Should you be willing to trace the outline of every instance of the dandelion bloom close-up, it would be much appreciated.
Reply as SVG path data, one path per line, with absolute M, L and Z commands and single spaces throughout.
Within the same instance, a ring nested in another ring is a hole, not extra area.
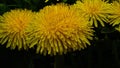
M 32 21 L 33 17 L 33 12 L 29 10 L 24 9 L 26 10 L 19 9 L 16 9 L 12 10 L 3 14 L 4 15 L 0 16 L 0 42 L 2 45 L 6 43 L 7 43 L 6 45 L 7 49 L 9 46 L 11 49 L 15 49 L 17 46 L 19 50 L 22 48 L 27 49 L 26 34 L 26 29 L 29 23 Z
M 111 3 L 110 12 L 109 10 L 110 16 L 109 14 L 110 22 L 109 23 L 113 25 L 111 26 L 120 25 L 120 1 L 114 1 Z
M 104 22 L 108 22 L 107 15 L 108 17 L 109 3 L 107 1 L 103 0 L 79 0 L 81 1 L 77 1 L 76 4 L 72 5 L 74 6 L 72 7 L 77 9 L 75 10 L 80 12 L 80 16 L 82 16 L 86 18 L 88 18 L 88 19 L 90 22 L 90 24 L 96 26 L 94 27 L 98 27 L 98 22 L 103 26 L 104 26 Z
M 47 54 L 51 55 L 62 54 L 63 54 L 69 51 L 74 50 L 72 51 L 84 49 L 87 45 L 87 44 L 90 45 L 89 39 L 90 40 L 92 40 L 93 32 L 92 27 L 88 25 L 88 21 L 85 19 L 81 17 L 79 17 L 79 13 L 74 11 L 75 10 L 71 10 L 69 6 L 65 4 L 55 4 L 57 5 L 53 5 L 47 6 L 42 9 L 36 14 L 34 22 L 31 28 L 35 28 L 30 32 L 32 33 L 28 34 L 30 38 L 29 40 L 30 42 L 30 48 L 34 47 L 36 44 L 37 48 L 36 50 L 38 54 L 39 53 L 46 55 Z

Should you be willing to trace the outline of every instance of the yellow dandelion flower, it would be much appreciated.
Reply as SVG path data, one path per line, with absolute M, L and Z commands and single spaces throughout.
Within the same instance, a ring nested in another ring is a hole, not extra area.
M 110 16 L 109 15 L 110 20 L 110 24 L 112 24 L 114 26 L 120 24 L 120 1 L 113 1 L 113 3 L 111 3 L 110 12 L 109 10 Z
M 26 31 L 25 31 L 28 25 L 28 23 L 30 23 L 31 22 L 33 18 L 33 14 L 32 11 L 28 10 L 24 9 L 26 10 L 19 9 L 15 9 L 17 10 L 12 10 L 3 14 L 3 16 L 0 16 L 0 43 L 3 44 L 7 43 L 7 47 L 6 45 L 7 49 L 9 46 L 11 49 L 15 49 L 17 46 L 19 50 L 22 48 L 27 49 L 26 36 Z
M 93 29 L 92 31 L 91 26 L 88 26 L 88 21 L 81 17 L 79 17 L 79 13 L 74 11 L 75 10 L 71 10 L 67 5 L 63 4 L 59 4 L 55 5 L 47 6 L 39 11 L 36 15 L 32 28 L 34 28 L 34 30 L 29 34 L 30 40 L 29 39 L 30 43 L 30 48 L 36 45 L 37 47 L 36 51 L 38 52 L 36 53 L 40 53 L 45 55 L 47 54 L 54 55 L 59 54 L 63 54 L 70 50 L 77 50 L 84 49 L 86 46 L 86 44 L 90 45 L 90 43 L 88 39 L 92 40 L 93 33 Z
M 108 15 L 109 3 L 108 5 L 107 1 L 103 0 L 80 0 L 82 1 L 77 1 L 76 4 L 73 5 L 73 8 L 77 8 L 75 9 L 80 12 L 80 16 L 82 16 L 86 18 L 88 18 L 88 20 L 89 20 L 91 25 L 93 25 L 94 23 L 95 27 L 98 27 L 98 23 L 99 21 L 101 25 L 104 26 L 104 22 L 108 22 L 107 15 Z

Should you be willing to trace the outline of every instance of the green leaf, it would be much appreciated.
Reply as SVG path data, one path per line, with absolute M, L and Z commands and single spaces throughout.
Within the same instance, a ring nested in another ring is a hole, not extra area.
M 115 29 L 107 28 L 109 27 L 104 27 L 103 29 L 102 27 L 101 33 L 111 33 L 115 31 Z
M 39 0 L 33 0 L 31 1 L 35 4 L 37 4 L 41 1 Z
M 31 0 L 24 0 L 24 2 L 27 2 L 25 3 L 31 4 Z
M 8 5 L 2 4 L 0 4 L 0 10 L 4 10 L 7 6 Z
M 67 0 L 63 0 L 63 2 L 67 2 Z
M 0 2 L 0 15 L 7 11 L 8 7 L 6 4 L 1 4 Z

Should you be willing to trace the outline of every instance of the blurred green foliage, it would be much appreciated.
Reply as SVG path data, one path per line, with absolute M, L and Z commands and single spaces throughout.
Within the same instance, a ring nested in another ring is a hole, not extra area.
M 62 2 L 66 3 L 71 4 L 75 3 L 76 0 L 58 0 L 60 1 L 54 0 L 50 0 L 47 2 L 44 1 L 46 0 L 0 0 L 0 15 L 7 11 L 11 10 L 12 9 L 20 8 L 25 9 L 23 8 L 29 9 L 35 11 L 37 11 L 41 9 L 47 5 L 59 3 L 64 3 Z

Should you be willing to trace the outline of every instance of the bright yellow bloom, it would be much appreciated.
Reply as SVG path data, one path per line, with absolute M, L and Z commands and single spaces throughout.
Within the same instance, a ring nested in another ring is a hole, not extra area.
M 65 53 L 70 50 L 80 50 L 85 48 L 87 43 L 89 46 L 90 44 L 90 43 L 88 39 L 92 40 L 92 37 L 90 36 L 93 36 L 93 29 L 92 31 L 91 26 L 88 26 L 88 21 L 85 19 L 81 17 L 79 17 L 79 13 L 74 11 L 75 10 L 71 10 L 67 5 L 63 4 L 59 4 L 55 5 L 47 6 L 39 11 L 36 15 L 33 25 L 30 27 L 34 28 L 29 35 L 30 39 L 29 42 L 30 40 L 30 48 L 36 45 L 37 45 L 37 50 L 36 48 L 37 53 L 40 53 L 45 55 L 48 54 L 52 55 L 61 54 Z
M 24 9 L 26 10 L 22 10 L 18 9 L 16 10 L 12 10 L 9 12 L 4 13 L 3 16 L 0 17 L 0 43 L 3 44 L 7 43 L 7 47 L 6 45 L 7 49 L 9 46 L 11 49 L 15 49 L 17 46 L 19 50 L 22 48 L 27 49 L 26 36 L 27 32 L 26 34 L 26 28 L 27 28 L 29 23 L 31 22 L 33 18 L 33 14 L 32 11 L 28 10 Z
M 108 5 L 107 1 L 103 0 L 80 0 L 82 1 L 77 1 L 76 4 L 72 5 L 74 6 L 72 7 L 77 9 L 75 10 L 80 12 L 80 16 L 82 16 L 86 18 L 88 18 L 88 19 L 90 22 L 92 26 L 94 23 L 95 27 L 98 27 L 98 22 L 103 26 L 104 26 L 104 22 L 108 22 L 107 15 L 108 17 L 109 3 Z
M 109 15 L 110 20 L 110 24 L 112 24 L 114 26 L 120 24 L 120 1 L 113 1 L 113 3 L 111 3 L 110 12 L 109 10 L 110 16 Z

